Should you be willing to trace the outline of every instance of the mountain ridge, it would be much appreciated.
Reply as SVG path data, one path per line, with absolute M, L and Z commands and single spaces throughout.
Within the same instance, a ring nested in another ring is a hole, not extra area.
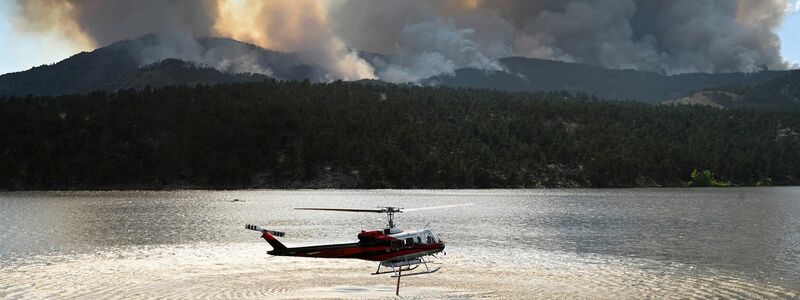
M 425 84 L 432 85 L 442 85 L 450 87 L 491 88 L 508 91 L 532 92 L 539 91 L 567 91 L 573 93 L 587 93 L 604 99 L 633 100 L 655 103 L 683 96 L 712 87 L 718 87 L 746 83 L 750 84 L 763 82 L 785 75 L 787 71 L 763 71 L 755 73 L 721 73 L 717 74 L 695 73 L 668 75 L 636 70 L 608 69 L 596 66 L 547 60 L 518 57 L 510 57 L 499 60 L 508 70 L 491 72 L 467 68 L 456 70 L 455 75 L 442 75 L 430 78 Z
M 195 70 L 209 74 L 208 66 L 217 69 L 216 80 L 208 80 L 203 83 L 247 82 L 252 78 L 246 74 L 262 74 L 264 78 L 275 76 L 290 80 L 300 80 L 321 75 L 311 66 L 301 63 L 296 54 L 273 51 L 250 44 L 228 39 L 211 37 L 186 39 L 174 38 L 168 35 L 151 34 L 132 40 L 122 40 L 89 52 L 82 52 L 56 63 L 34 67 L 28 70 L 0 75 L 0 96 L 53 96 L 104 90 L 110 91 L 126 88 L 125 81 L 137 77 L 143 77 L 154 70 L 145 68 L 168 59 L 188 62 L 198 66 Z M 166 82 L 178 85 L 194 85 L 195 80 L 182 81 L 172 78 Z M 179 49 L 181 51 L 163 52 L 163 43 L 172 43 L 168 49 Z M 164 86 L 169 84 L 155 81 L 143 85 L 155 87 Z M 269 69 L 253 67 L 267 64 Z M 189 78 L 187 71 L 181 74 Z
M 298 54 L 275 51 L 227 38 L 211 37 L 189 38 L 160 34 L 151 34 L 135 39 L 118 41 L 90 52 L 81 52 L 57 63 L 35 67 L 28 70 L 0 75 L 0 96 L 52 96 L 101 90 L 113 91 L 118 89 L 184 85 L 242 82 L 265 79 L 327 81 L 326 74 L 319 67 L 302 62 Z M 519 57 L 509 57 L 498 60 L 506 69 L 501 71 L 489 71 L 471 68 L 456 69 L 454 73 L 437 75 L 412 84 L 461 88 L 478 88 L 520 92 L 563 91 L 593 95 L 603 99 L 632 100 L 655 103 L 682 97 L 701 91 L 735 85 L 750 85 L 765 82 L 785 75 L 787 71 L 763 71 L 755 73 L 730 73 L 714 74 L 694 73 L 670 75 L 642 71 L 609 69 L 592 65 Z M 385 68 L 393 58 L 383 54 L 358 51 L 359 55 L 377 68 Z M 166 59 L 191 63 L 197 67 L 176 72 L 175 64 L 162 65 L 167 69 L 156 72 L 146 66 L 162 63 Z M 211 68 L 216 69 L 218 73 L 211 76 Z M 191 75 L 191 71 L 203 73 Z
M 704 105 L 722 109 L 733 108 L 756 108 L 783 109 L 796 108 L 800 107 L 800 71 L 796 70 L 788 71 L 787 75 L 758 83 L 738 84 L 703 90 L 683 97 L 662 102 L 662 104 L 669 105 L 681 104 L 686 105 Z

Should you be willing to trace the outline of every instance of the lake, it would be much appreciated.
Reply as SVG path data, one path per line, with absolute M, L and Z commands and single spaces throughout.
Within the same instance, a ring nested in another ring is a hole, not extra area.
M 438 190 L 324 190 L 11 192 L 0 193 L 0 298 L 274 298 L 278 299 L 393 298 L 395 282 L 386 275 L 371 276 L 378 264 L 368 261 L 272 257 L 265 253 L 271 249 L 256 233 L 242 228 L 247 222 L 287 233 L 282 243 L 293 246 L 356 241 L 357 232 L 384 227 L 386 216 L 375 214 L 298 211 L 293 207 L 373 208 L 377 206 L 398 206 L 407 208 L 475 203 L 471 206 L 397 214 L 398 227 L 408 229 L 430 227 L 447 242 L 446 254 L 438 260 L 443 270 L 431 275 L 403 278 L 401 292 L 407 299 L 518 298 L 678 298 L 703 297 L 750 298 L 800 298 L 800 187 L 769 187 L 763 188 L 688 189 L 676 188 L 641 189 Z

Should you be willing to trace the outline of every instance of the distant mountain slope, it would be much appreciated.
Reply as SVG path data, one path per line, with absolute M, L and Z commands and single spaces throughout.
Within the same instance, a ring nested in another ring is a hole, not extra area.
M 677 99 L 663 102 L 663 104 L 679 104 L 702 105 L 710 106 L 720 108 L 750 108 L 754 107 L 770 109 L 793 109 L 800 108 L 800 71 L 795 70 L 787 72 L 781 76 L 764 82 L 754 83 L 736 84 L 702 91 Z
M 137 68 L 139 64 L 136 58 L 125 52 L 112 48 L 101 48 L 91 52 L 83 52 L 75 55 L 56 64 L 39 66 L 26 71 L 11 73 L 0 76 L 0 95 L 54 95 L 84 92 L 98 89 L 120 79 Z
M 679 98 L 662 102 L 665 105 L 697 105 L 708 106 L 722 109 L 725 108 L 725 104 L 737 102 L 742 102 L 743 98 L 739 95 L 733 93 L 715 90 L 713 91 L 704 91 L 698 92 Z
M 270 79 L 268 76 L 259 74 L 241 74 L 225 73 L 210 67 L 197 66 L 195 64 L 175 59 L 167 59 L 157 63 L 145 66 L 115 81 L 109 83 L 103 90 L 134 89 L 141 89 L 149 87 L 155 88 L 158 87 L 183 85 L 192 86 L 198 84 L 207 84 L 262 81 Z
M 320 77 L 319 71 L 311 66 L 300 63 L 295 54 L 271 51 L 249 44 L 222 38 L 174 39 L 168 35 L 150 34 L 134 40 L 125 40 L 88 52 L 82 52 L 55 64 L 36 67 L 26 71 L 0 75 L 0 96 L 53 95 L 80 93 L 103 89 L 108 90 L 146 85 L 157 86 L 186 84 L 191 85 L 199 81 L 207 83 L 222 82 L 249 81 L 255 78 L 263 78 L 267 75 L 282 79 L 297 80 Z M 199 68 L 175 68 L 179 63 L 173 61 L 165 65 L 160 65 L 161 60 L 173 58 L 196 64 Z M 222 71 L 211 75 L 210 66 Z M 259 76 L 242 75 L 237 73 L 261 73 Z M 201 72 L 202 74 L 188 74 L 193 71 Z M 179 72 L 179 77 L 169 77 L 170 73 L 176 76 Z M 164 82 L 155 82 L 156 77 Z
M 796 107 L 800 107 L 800 71 L 795 70 L 789 72 L 784 76 L 765 82 L 757 84 L 745 84 L 735 85 L 723 88 L 722 90 L 739 95 L 745 99 L 742 105 L 770 106 L 780 108 L 789 106 Z
M 303 63 L 297 54 L 272 51 L 250 44 L 224 38 L 194 38 L 178 37 L 165 34 L 150 34 L 137 39 L 120 41 L 90 52 L 82 52 L 55 64 L 36 67 L 26 71 L 0 75 L 0 96 L 56 95 L 125 88 L 155 87 L 169 85 L 192 85 L 199 82 L 206 83 L 248 81 L 269 77 L 287 80 L 327 81 L 328 78 L 322 69 Z M 614 70 L 582 64 L 515 57 L 500 59 L 507 71 L 488 72 L 476 69 L 460 69 L 451 75 L 442 75 L 423 80 L 421 85 L 440 85 L 452 87 L 481 88 L 511 91 L 564 91 L 590 94 L 606 99 L 638 100 L 653 103 L 679 98 L 700 91 L 735 85 L 752 85 L 785 75 L 786 71 L 767 71 L 751 74 L 741 73 L 719 74 L 686 74 L 670 76 L 631 70 Z M 391 56 L 376 53 L 360 52 L 358 53 L 378 70 L 386 68 L 392 60 Z M 186 64 L 179 61 L 194 63 L 195 68 L 178 67 Z M 164 59 L 176 59 L 162 65 Z M 367 81 L 374 84 L 378 81 Z
M 513 57 L 501 59 L 501 63 L 507 68 L 507 72 L 490 72 L 474 69 L 460 69 L 453 75 L 443 75 L 428 79 L 424 83 L 430 85 L 442 85 L 452 87 L 485 88 L 512 91 L 556 91 L 561 90 L 591 94 L 607 99 L 639 100 L 654 103 L 683 96 L 712 87 L 728 86 L 733 84 L 754 83 L 762 82 L 785 75 L 787 71 L 766 71 L 755 73 L 702 74 L 698 73 L 667 76 L 655 73 L 630 70 L 613 70 L 589 65 L 546 60 Z

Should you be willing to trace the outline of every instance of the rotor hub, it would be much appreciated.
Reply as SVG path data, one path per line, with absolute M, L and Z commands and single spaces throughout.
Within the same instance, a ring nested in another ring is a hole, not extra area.
M 385 213 L 387 214 L 388 221 L 387 228 L 391 229 L 395 228 L 394 219 L 394 214 L 397 213 L 402 213 L 403 208 L 395 207 L 377 207 L 379 208 Z

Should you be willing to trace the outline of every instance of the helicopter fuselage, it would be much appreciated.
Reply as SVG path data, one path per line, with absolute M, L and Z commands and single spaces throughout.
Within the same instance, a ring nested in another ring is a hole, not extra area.
M 246 229 L 261 232 L 262 236 L 273 248 L 268 254 L 276 256 L 310 257 L 321 258 L 359 259 L 379 262 L 377 270 L 370 275 L 392 274 L 392 278 L 397 278 L 397 284 L 396 295 L 399 295 L 400 279 L 402 277 L 430 274 L 437 272 L 441 267 L 429 268 L 430 256 L 443 251 L 446 243 L 440 239 L 429 229 L 424 229 L 409 231 L 400 230 L 395 227 L 394 218 L 395 214 L 404 212 L 404 207 L 383 206 L 376 209 L 320 208 L 295 208 L 295 210 L 363 213 L 381 213 L 387 216 L 387 227 L 382 230 L 364 231 L 358 234 L 358 242 L 353 243 L 320 245 L 301 247 L 287 247 L 277 240 L 276 236 L 285 236 L 283 232 L 270 230 L 255 225 L 245 224 Z M 409 209 L 405 211 L 416 211 L 434 209 L 455 208 L 473 204 L 461 204 L 459 205 L 447 205 Z M 419 266 L 424 266 L 424 270 L 414 272 Z M 391 271 L 381 270 L 382 266 Z
M 433 254 L 443 251 L 446 244 L 441 240 L 429 229 L 409 231 L 401 231 L 393 228 L 373 231 L 362 231 L 358 236 L 359 241 L 354 243 L 320 245 L 303 247 L 295 247 L 287 248 L 281 243 L 267 230 L 262 230 L 262 237 L 273 246 L 273 250 L 267 252 L 268 254 L 278 256 L 312 257 L 319 258 L 349 258 L 376 261 L 383 261 L 406 260 Z

